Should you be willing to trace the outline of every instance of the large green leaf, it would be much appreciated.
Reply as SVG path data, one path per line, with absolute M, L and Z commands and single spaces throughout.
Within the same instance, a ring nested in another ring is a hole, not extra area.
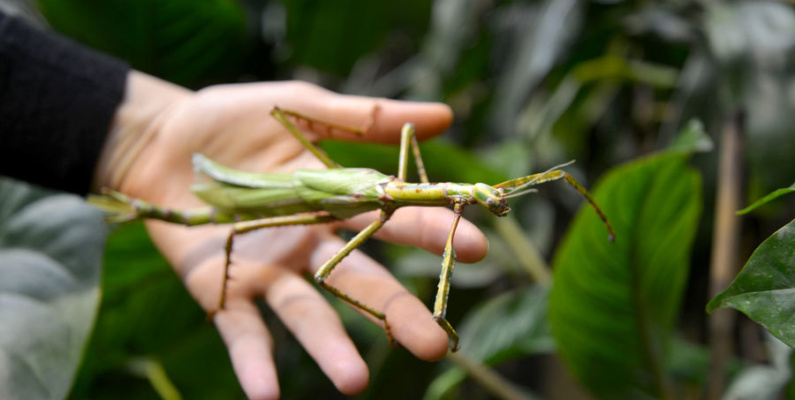
M 197 2 L 189 0 L 150 1 L 130 0 L 38 0 L 41 10 L 55 30 L 76 39 L 93 48 L 113 55 L 129 62 L 137 69 L 176 83 L 195 86 L 216 81 L 226 81 L 237 78 L 241 71 L 246 51 L 245 15 L 236 0 L 214 0 Z
M 67 394 L 82 356 L 83 348 L 91 330 L 100 296 L 98 287 L 104 243 L 107 232 L 100 212 L 73 195 L 56 194 L 3 178 L 0 182 L 0 291 L 0 399 L 63 399 Z
M 764 241 L 754 252 L 734 282 L 723 292 L 710 301 L 707 308 L 708 312 L 721 307 L 730 307 L 739 310 L 763 326 L 775 336 L 790 346 L 795 347 L 795 325 L 792 320 L 795 309 L 795 219 Z
M 673 326 L 688 273 L 688 257 L 697 226 L 701 207 L 701 187 L 699 174 L 687 166 L 688 156 L 670 153 L 633 162 L 611 171 L 594 191 L 595 199 L 604 209 L 616 232 L 615 242 L 609 244 L 604 226 L 592 210 L 585 208 L 580 211 L 555 257 L 553 288 L 550 294 L 550 318 L 553 335 L 557 341 L 559 352 L 575 376 L 597 397 L 613 399 L 657 398 L 666 397 L 666 358 Z

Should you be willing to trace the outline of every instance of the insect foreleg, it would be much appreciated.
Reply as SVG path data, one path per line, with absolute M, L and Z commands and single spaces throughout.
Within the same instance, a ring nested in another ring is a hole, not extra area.
M 300 113 L 292 110 L 280 109 L 282 114 L 293 118 L 296 120 L 304 122 L 311 127 L 315 125 L 319 125 L 325 127 L 329 135 L 333 135 L 334 131 L 346 132 L 357 136 L 361 136 L 368 132 L 374 123 L 376 115 L 379 109 L 379 105 L 376 103 L 373 107 L 370 117 L 362 127 L 354 127 L 342 125 L 320 120 Z
M 433 318 L 444 330 L 448 334 L 450 350 L 454 352 L 458 349 L 459 338 L 455 330 L 452 326 L 446 319 L 447 305 L 450 287 L 450 282 L 452 275 L 456 258 L 453 243 L 454 235 L 464 207 L 459 203 L 454 207 L 455 216 L 447 239 L 443 256 L 442 269 L 436 297 L 434 305 L 434 311 Z
M 324 150 L 312 142 L 299 130 L 295 126 L 286 115 L 298 116 L 302 116 L 296 113 L 283 110 L 275 106 L 271 111 L 270 114 L 286 128 L 299 142 L 328 168 L 341 168 L 341 166 L 331 159 Z
M 314 276 L 315 281 L 322 287 L 330 293 L 362 311 L 384 322 L 384 329 L 391 345 L 395 346 L 396 343 L 393 337 L 385 314 L 374 309 L 364 304 L 325 282 L 335 267 L 354 250 L 372 236 L 391 216 L 393 211 L 386 211 L 382 210 L 379 219 L 373 222 L 361 231 L 342 248 L 317 271 Z
M 401 133 L 401 140 L 399 161 L 398 176 L 399 179 L 405 182 L 407 178 L 409 153 L 408 152 L 410 146 L 413 153 L 415 162 L 420 180 L 423 184 L 429 182 L 421 155 L 419 146 L 415 131 L 414 125 L 410 123 L 406 123 L 403 127 Z
M 277 120 L 308 150 L 329 168 L 341 168 L 341 166 L 331 159 L 324 150 L 308 139 L 290 120 L 290 118 L 306 123 L 310 128 L 314 125 L 319 125 L 325 127 L 330 134 L 334 131 L 347 132 L 357 136 L 361 136 L 371 128 L 374 122 L 376 114 L 379 108 L 377 104 L 374 107 L 370 118 L 364 126 L 360 128 L 345 126 L 316 119 L 291 110 L 284 110 L 274 106 L 270 113 Z

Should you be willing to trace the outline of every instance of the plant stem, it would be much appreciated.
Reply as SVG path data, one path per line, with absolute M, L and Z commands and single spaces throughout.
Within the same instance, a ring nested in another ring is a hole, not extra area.
M 710 298 L 714 297 L 729 286 L 737 273 L 740 229 L 740 219 L 735 213 L 740 207 L 740 198 L 742 155 L 740 149 L 740 140 L 742 125 L 742 114 L 736 111 L 725 124 L 721 135 L 717 193 L 714 219 L 710 284 Z M 711 358 L 707 399 L 719 399 L 726 382 L 726 367 L 732 352 L 732 332 L 736 317 L 735 311 L 728 309 L 718 309 L 711 314 L 709 320 L 709 338 Z
M 551 275 L 549 266 L 540 255 L 537 249 L 523 231 L 512 215 L 504 218 L 495 219 L 494 228 L 505 241 L 518 260 L 519 264 L 525 271 L 536 283 L 544 285 L 551 283 Z
M 515 385 L 498 374 L 490 368 L 480 363 L 474 361 L 462 354 L 458 353 L 448 353 L 447 359 L 463 369 L 468 375 L 491 393 L 498 398 L 505 400 L 532 400 L 522 393 Z

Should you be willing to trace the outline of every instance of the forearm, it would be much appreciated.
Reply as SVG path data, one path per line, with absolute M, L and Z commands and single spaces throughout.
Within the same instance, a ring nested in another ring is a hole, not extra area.
M 34 29 L 20 20 L 0 14 L 0 174 L 10 176 L 48 187 L 84 195 L 91 186 L 96 165 L 115 111 L 123 96 L 128 69 L 124 63 L 87 49 L 61 37 Z

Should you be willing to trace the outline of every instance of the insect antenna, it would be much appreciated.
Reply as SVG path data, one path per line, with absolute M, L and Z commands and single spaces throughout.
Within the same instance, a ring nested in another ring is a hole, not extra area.
M 526 178 L 532 177 L 530 180 L 515 187 L 506 193 L 506 198 L 519 196 L 528 193 L 528 192 L 524 190 L 531 186 L 533 186 L 548 173 L 558 170 L 575 163 L 575 160 L 572 160 L 565 163 L 558 165 L 554 166 L 547 170 L 542 173 L 532 175 Z M 497 188 L 515 181 L 521 181 L 521 177 L 520 179 L 512 181 L 505 182 L 495 186 Z
M 538 192 L 538 190 L 534 188 L 527 188 L 527 189 L 519 191 L 515 190 L 511 192 L 504 196 L 504 198 L 508 199 L 509 198 L 518 197 L 527 194 L 527 193 Z

